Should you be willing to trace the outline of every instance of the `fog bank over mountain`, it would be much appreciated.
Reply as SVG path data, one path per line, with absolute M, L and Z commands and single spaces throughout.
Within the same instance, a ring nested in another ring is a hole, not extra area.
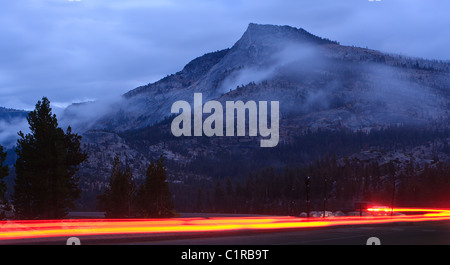
M 130 166 L 136 179 L 142 179 L 148 164 L 162 154 L 166 159 L 170 184 L 180 186 L 176 203 L 183 203 L 187 197 L 192 198 L 195 194 L 185 195 L 184 191 L 195 187 L 194 183 L 214 183 L 215 179 L 229 176 L 239 179 L 251 172 L 269 166 L 281 170 L 286 167 L 304 165 L 318 158 L 333 154 L 341 161 L 350 156 L 367 163 L 375 161 L 384 164 L 395 161 L 400 169 L 410 161 L 416 162 L 420 171 L 425 164 L 449 160 L 450 90 L 450 63 L 382 52 L 353 46 L 345 46 L 336 41 L 314 35 L 305 30 L 288 26 L 264 25 L 251 23 L 238 41 L 229 48 L 207 53 L 188 62 L 181 70 L 158 81 L 137 87 L 118 97 L 107 95 L 96 101 L 72 104 L 57 118 L 64 129 L 69 125 L 83 137 L 83 147 L 89 156 L 79 172 L 81 187 L 86 195 L 81 204 L 87 207 L 95 194 L 99 194 L 107 184 L 114 156 L 119 153 L 122 164 Z M 194 93 L 202 93 L 203 101 L 217 100 L 225 107 L 224 101 L 279 101 L 280 113 L 279 144 L 269 150 L 260 147 L 260 137 L 173 137 L 171 130 L 171 105 L 178 100 L 186 101 L 193 105 Z M 0 133 L 4 139 L 9 138 L 9 129 Z
M 145 128 L 161 121 L 171 115 L 170 110 L 172 103 L 178 100 L 192 101 L 194 92 L 203 92 L 205 102 L 212 99 L 271 100 L 279 100 L 284 114 L 299 113 L 303 115 L 302 127 L 321 127 L 326 125 L 317 123 L 328 118 L 330 128 L 339 124 L 352 129 L 360 129 L 399 123 L 426 124 L 448 118 L 448 103 L 449 63 L 438 61 L 404 57 L 356 47 L 342 46 L 337 42 L 318 37 L 302 29 L 285 26 L 250 24 L 246 32 L 231 48 L 207 54 L 192 61 L 181 70 L 154 83 L 139 87 L 126 93 L 122 99 L 70 106 L 66 112 L 67 119 L 83 124 L 82 128 L 86 131 L 90 129 L 101 130 L 123 131 Z
M 203 92 L 204 101 L 215 99 L 220 101 L 231 100 L 279 100 L 283 117 L 293 117 L 297 126 L 303 128 L 335 128 L 344 127 L 354 130 L 375 128 L 396 124 L 443 124 L 448 120 L 449 92 L 448 88 L 450 63 L 446 62 L 413 58 L 350 46 L 342 46 L 337 42 L 313 35 L 305 30 L 287 26 L 263 25 L 251 23 L 240 39 L 230 48 L 206 54 L 191 61 L 180 71 L 155 82 L 134 89 L 119 97 L 107 95 L 102 99 L 90 102 L 71 104 L 60 116 L 60 123 L 64 129 L 70 124 L 75 131 L 81 134 L 94 131 L 122 132 L 144 128 L 154 125 L 171 116 L 170 107 L 176 100 L 184 100 L 192 103 L 194 92 Z M 13 127 L 23 127 L 23 120 L 3 120 L 2 139 L 11 139 Z

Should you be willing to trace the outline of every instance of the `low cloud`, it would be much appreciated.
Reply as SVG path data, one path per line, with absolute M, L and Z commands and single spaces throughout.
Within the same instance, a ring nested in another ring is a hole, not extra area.
M 0 144 L 8 149 L 14 147 L 16 143 L 19 138 L 18 133 L 20 131 L 24 132 L 25 134 L 29 132 L 29 126 L 27 120 L 24 118 L 15 118 L 9 121 L 5 120 L 0 120 Z
M 122 105 L 124 99 L 121 97 L 110 96 L 106 98 L 101 100 L 86 102 L 73 104 L 66 108 L 60 117 L 60 123 L 61 127 L 65 129 L 70 125 L 73 131 L 80 134 L 93 127 L 102 118 L 107 114 L 115 113 Z
M 317 66 L 324 63 L 324 58 L 316 46 L 299 43 L 294 43 L 290 42 L 280 43 L 275 40 L 276 45 L 272 47 L 273 53 L 271 51 L 270 59 L 267 60 L 267 65 L 259 66 L 251 65 L 235 71 L 228 77 L 223 82 L 219 90 L 223 93 L 226 93 L 237 88 L 239 86 L 246 85 L 250 83 L 259 83 L 263 81 L 271 79 L 277 75 L 292 72 L 296 75 L 303 74 L 303 75 L 312 74 L 311 70 L 315 68 L 311 65 Z M 262 57 L 261 60 L 265 60 Z
M 0 49 L 0 106 L 15 108 L 28 108 L 45 95 L 56 102 L 70 102 L 77 98 L 101 98 L 106 94 L 120 95 L 138 86 L 156 81 L 160 78 L 178 71 L 191 60 L 208 52 L 229 47 L 241 36 L 250 22 L 265 24 L 288 25 L 303 28 L 316 35 L 339 41 L 343 44 L 370 48 L 383 51 L 427 58 L 450 60 L 450 36 L 447 32 L 450 25 L 450 18 L 447 13 L 450 8 L 450 2 L 437 0 L 423 1 L 419 0 L 377 1 L 358 0 L 350 1 L 319 0 L 315 1 L 273 0 L 230 1 L 182 0 L 163 1 L 113 0 L 88 0 L 76 1 L 54 0 L 36 1 L 16 0 L 3 2 L 0 11 L 0 22 L 2 26 Z M 252 79 L 259 79 L 253 68 L 243 77 L 235 77 L 238 82 L 247 82 L 246 76 L 256 75 Z

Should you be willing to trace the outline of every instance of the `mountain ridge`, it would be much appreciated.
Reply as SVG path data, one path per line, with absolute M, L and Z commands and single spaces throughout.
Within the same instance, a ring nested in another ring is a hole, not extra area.
M 348 46 L 342 46 L 335 42 L 315 36 L 305 30 L 287 26 L 262 25 L 251 23 L 244 34 L 231 48 L 203 55 L 191 61 L 180 71 L 154 83 L 131 90 L 124 95 L 129 104 L 122 108 L 115 116 L 122 122 L 113 122 L 103 119 L 100 123 L 105 124 L 105 128 L 112 129 L 116 127 L 121 131 L 131 128 L 150 126 L 155 123 L 170 115 L 170 105 L 177 100 L 189 100 L 194 92 L 202 92 L 206 100 L 218 98 L 233 90 L 238 86 L 246 85 L 252 82 L 260 82 L 268 78 L 256 76 L 262 74 L 272 74 L 273 69 L 278 69 L 288 62 L 292 64 L 297 60 L 303 60 L 314 65 L 321 60 L 339 60 L 345 62 L 363 62 L 381 65 L 391 66 L 397 69 L 415 68 L 415 70 L 426 71 L 432 69 L 449 72 L 449 64 L 424 60 L 403 58 L 385 54 L 381 52 Z M 147 114 L 143 111 L 135 111 L 136 105 L 156 115 Z M 127 128 L 123 123 L 126 119 L 132 121 Z M 292 58 L 288 58 L 291 51 L 295 54 Z M 152 109 L 152 105 L 157 107 Z M 309 66 L 300 66 L 304 68 Z M 302 49 L 306 51 L 302 53 Z
M 244 34 L 232 47 L 205 54 L 190 61 L 179 71 L 153 83 L 138 87 L 127 92 L 118 100 L 107 104 L 93 103 L 70 106 L 62 118 L 67 123 L 80 124 L 78 132 L 83 135 L 83 147 L 90 156 L 79 173 L 82 189 L 92 194 L 100 192 L 107 184 L 114 155 L 119 153 L 123 163 L 131 166 L 137 180 L 142 177 L 149 162 L 163 154 L 167 161 L 170 183 L 188 183 L 195 180 L 213 181 L 216 176 L 245 174 L 262 166 L 273 166 L 279 168 L 289 165 L 304 164 L 324 155 L 334 148 L 342 160 L 346 156 L 367 157 L 367 152 L 384 163 L 397 157 L 413 157 L 421 165 L 437 156 L 444 161 L 450 157 L 446 153 L 450 139 L 434 131 L 448 132 L 450 125 L 449 111 L 450 107 L 450 63 L 385 53 L 364 48 L 341 45 L 337 42 L 315 36 L 305 30 L 287 26 L 264 25 L 251 23 Z M 226 101 L 280 101 L 280 145 L 271 150 L 260 150 L 258 138 L 244 137 L 174 137 L 170 132 L 171 113 L 170 108 L 175 101 L 182 100 L 192 103 L 194 93 L 202 92 L 204 102 L 209 100 Z M 408 136 L 410 128 L 418 128 L 415 136 L 432 135 L 418 142 L 402 140 L 395 146 L 395 139 Z M 392 143 L 392 147 L 380 145 L 377 132 Z
M 163 129 L 158 124 L 171 116 L 170 109 L 171 104 L 179 99 L 192 103 L 194 93 L 203 92 L 204 101 L 213 99 L 222 102 L 229 100 L 280 100 L 281 115 L 280 142 L 290 143 L 293 138 L 306 132 L 323 129 L 332 130 L 346 129 L 366 131 L 400 125 L 414 125 L 438 127 L 448 127 L 449 82 L 449 63 L 407 57 L 351 46 L 342 46 L 337 42 L 317 37 L 303 29 L 286 26 L 263 25 L 251 23 L 240 39 L 230 48 L 206 54 L 191 61 L 180 71 L 153 83 L 131 90 L 124 95 L 124 99 L 113 112 L 98 120 L 93 129 L 86 132 L 90 139 L 99 139 L 94 135 L 108 133 L 108 139 L 118 138 L 124 145 L 128 140 L 120 136 L 130 131 L 146 130 L 153 131 L 164 130 L 166 136 L 160 136 L 168 141 L 171 136 L 167 126 Z M 170 159 L 189 161 L 186 155 L 179 155 L 164 144 L 151 141 L 151 144 L 144 142 L 140 144 L 143 149 L 139 153 L 128 144 L 131 156 L 144 155 L 148 159 L 158 151 L 166 153 Z M 196 139 L 184 139 L 177 139 L 194 155 Z M 239 140 L 217 138 L 217 142 L 234 142 L 239 145 Z M 89 140 L 87 144 L 96 144 Z

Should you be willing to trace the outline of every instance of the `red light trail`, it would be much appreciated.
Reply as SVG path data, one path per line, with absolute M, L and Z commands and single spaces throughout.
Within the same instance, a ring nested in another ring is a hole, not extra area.
M 450 220 L 450 210 L 446 209 L 386 208 L 368 208 L 367 212 L 378 213 L 388 213 L 384 216 L 352 216 L 317 218 L 306 218 L 274 216 L 256 217 L 232 217 L 210 218 L 185 218 L 163 219 L 80 219 L 25 221 L 0 221 L 0 241 L 5 240 L 60 237 L 103 235 L 136 234 L 186 233 L 193 232 L 206 232 L 252 230 L 265 230 L 294 229 L 348 225 L 364 225 L 401 222 L 414 222 Z M 403 215 L 391 215 L 391 213 L 411 213 Z

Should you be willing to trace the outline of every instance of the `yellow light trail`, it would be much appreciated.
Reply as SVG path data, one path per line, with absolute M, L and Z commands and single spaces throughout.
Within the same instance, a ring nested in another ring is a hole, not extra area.
M 434 221 L 450 220 L 450 210 L 446 209 L 400 208 L 368 208 L 367 212 L 380 213 L 413 213 L 408 215 L 362 216 L 350 216 L 323 218 L 306 218 L 279 216 L 251 217 L 193 218 L 155 219 L 84 219 L 21 221 L 0 221 L 0 241 L 4 240 L 77 236 L 102 235 L 137 234 L 185 233 L 194 232 L 218 232 L 223 231 L 260 230 L 298 229 L 305 228 L 350 225 L 360 225 L 402 222 L 411 222 Z

